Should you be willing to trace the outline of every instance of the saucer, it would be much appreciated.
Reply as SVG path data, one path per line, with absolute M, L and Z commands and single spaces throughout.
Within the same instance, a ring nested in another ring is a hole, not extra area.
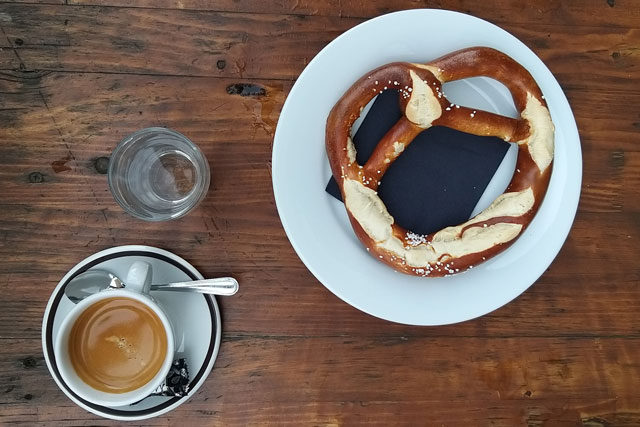
M 221 316 L 215 297 L 197 293 L 161 291 L 152 291 L 151 294 L 165 311 L 174 329 L 176 344 L 176 358 L 186 358 L 190 376 L 189 392 L 186 397 L 150 396 L 137 403 L 122 407 L 110 407 L 93 404 L 77 396 L 62 379 L 58 371 L 53 350 L 53 345 L 63 318 L 74 305 L 64 294 L 65 286 L 78 274 L 93 268 L 107 270 L 119 277 L 124 277 L 133 261 L 142 260 L 149 262 L 153 269 L 152 283 L 167 283 L 181 281 L 203 279 L 202 275 L 189 263 L 176 255 L 164 250 L 147 246 L 132 245 L 110 248 L 97 253 L 85 259 L 73 267 L 58 284 L 50 297 L 44 316 L 42 328 L 42 343 L 46 364 L 52 376 L 62 391 L 75 403 L 88 411 L 100 416 L 117 420 L 140 420 L 150 418 L 169 412 L 187 401 L 198 389 L 211 371 L 219 350 L 221 335 Z

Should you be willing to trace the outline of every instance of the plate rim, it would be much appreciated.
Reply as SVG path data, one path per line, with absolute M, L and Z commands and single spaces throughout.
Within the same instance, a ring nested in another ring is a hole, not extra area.
M 138 411 L 120 411 L 116 408 L 97 405 L 85 401 L 76 396 L 69 390 L 56 373 L 50 355 L 52 351 L 49 336 L 53 334 L 53 319 L 49 318 L 57 312 L 57 307 L 63 295 L 63 289 L 73 277 L 94 265 L 113 259 L 121 257 L 150 256 L 180 269 L 186 274 L 197 279 L 204 279 L 202 275 L 193 265 L 174 253 L 158 248 L 145 245 L 124 245 L 104 249 L 85 258 L 73 266 L 63 277 L 52 291 L 43 316 L 41 339 L 42 349 L 47 367 L 51 376 L 58 387 L 70 400 L 80 407 L 96 415 L 110 419 L 122 421 L 136 421 L 152 418 L 166 413 L 187 402 L 203 384 L 210 373 L 217 358 L 221 341 L 222 330 L 220 310 L 215 297 L 206 294 L 202 294 L 209 309 L 213 325 L 212 336 L 207 353 L 210 361 L 205 361 L 198 372 L 191 381 L 196 383 L 190 389 L 188 395 L 184 397 L 177 397 L 158 404 L 153 407 Z M 55 304 L 55 312 L 51 311 Z M 110 256 L 113 258 L 102 259 Z

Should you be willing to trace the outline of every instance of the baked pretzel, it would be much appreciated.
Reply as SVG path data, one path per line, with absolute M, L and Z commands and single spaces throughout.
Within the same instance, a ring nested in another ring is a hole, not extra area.
M 551 174 L 554 148 L 554 127 L 542 92 L 528 71 L 511 58 L 496 50 L 484 47 L 475 47 L 457 51 L 426 64 L 397 62 L 382 66 L 363 76 L 341 97 L 328 116 L 326 130 L 326 147 L 333 175 L 341 191 L 347 212 L 355 233 L 372 255 L 397 270 L 411 275 L 437 277 L 463 272 L 503 251 L 521 235 L 536 213 L 546 192 Z M 376 191 L 387 169 L 420 132 L 438 124 L 476 135 L 496 136 L 519 145 L 516 170 L 505 192 L 480 214 L 460 225 L 448 227 L 428 235 L 419 235 L 403 228 L 395 223 Z M 403 116 L 382 138 L 365 165 L 357 164 L 355 146 L 350 137 L 351 127 L 365 106 L 377 95 L 388 89 L 398 89 Z M 442 83 L 475 76 L 485 76 L 498 80 L 510 90 L 520 118 L 514 119 L 449 103 L 442 90 Z

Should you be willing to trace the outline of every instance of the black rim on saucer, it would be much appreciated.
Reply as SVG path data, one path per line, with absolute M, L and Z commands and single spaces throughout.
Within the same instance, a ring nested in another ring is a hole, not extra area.
M 46 351 L 53 373 L 60 383 L 69 394 L 86 406 L 105 414 L 122 417 L 135 417 L 153 414 L 170 406 L 182 399 L 186 399 L 189 395 L 182 397 L 174 397 L 166 401 L 147 409 L 125 411 L 91 403 L 80 397 L 69 388 L 60 375 L 57 366 L 53 349 L 53 327 L 55 315 L 67 285 L 76 276 L 101 263 L 117 258 L 134 256 L 155 258 L 170 264 L 179 269 L 193 280 L 199 280 L 196 276 L 180 263 L 164 255 L 145 251 L 123 251 L 102 256 L 84 265 L 65 281 L 55 296 L 47 318 L 46 335 Z M 204 379 L 205 373 L 211 361 L 215 348 L 216 322 L 216 314 L 211 296 L 203 294 L 209 310 L 213 326 L 212 331 L 212 338 L 203 363 L 200 369 L 190 382 L 189 387 L 191 391 L 198 383 Z

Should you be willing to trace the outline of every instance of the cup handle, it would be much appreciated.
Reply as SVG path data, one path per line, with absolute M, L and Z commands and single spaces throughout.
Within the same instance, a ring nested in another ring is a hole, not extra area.
M 133 291 L 144 294 L 148 294 L 150 290 L 152 275 L 152 266 L 148 262 L 140 261 L 135 261 L 131 266 L 128 271 L 125 283 L 126 288 Z

